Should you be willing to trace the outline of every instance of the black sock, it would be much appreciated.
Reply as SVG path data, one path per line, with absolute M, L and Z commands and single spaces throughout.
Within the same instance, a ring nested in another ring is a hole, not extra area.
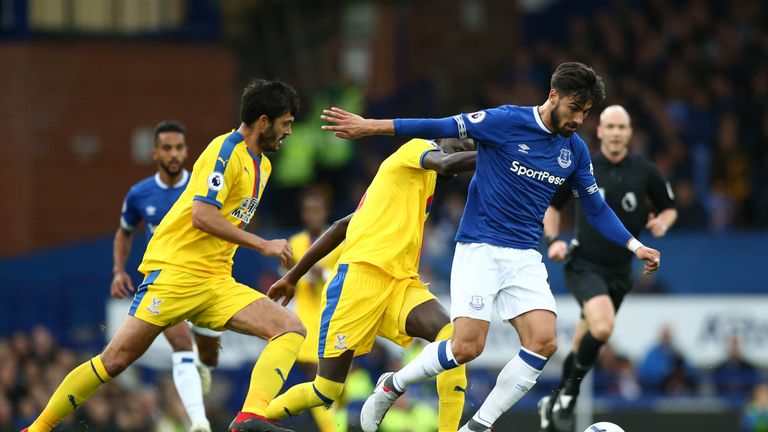
M 572 350 L 565 359 L 563 363 L 563 366 L 561 378 L 558 388 L 559 389 L 564 387 L 572 372 L 573 367 L 575 358 L 575 354 Z
M 596 362 L 600 349 L 605 342 L 595 339 L 591 332 L 587 331 L 580 342 L 578 352 L 575 356 L 569 378 L 566 382 L 564 392 L 568 395 L 577 395 L 579 391 L 579 387 L 582 379 L 586 375 Z

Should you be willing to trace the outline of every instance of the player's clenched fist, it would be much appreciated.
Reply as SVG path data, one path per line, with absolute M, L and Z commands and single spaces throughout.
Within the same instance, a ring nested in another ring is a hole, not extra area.
M 549 246 L 548 251 L 548 256 L 551 260 L 556 261 L 561 261 L 565 260 L 568 254 L 568 246 L 566 242 L 562 240 L 556 240 Z
M 660 266 L 660 252 L 654 249 L 645 246 L 641 246 L 634 252 L 638 259 L 645 261 L 644 270 L 644 274 L 648 275 L 658 270 Z

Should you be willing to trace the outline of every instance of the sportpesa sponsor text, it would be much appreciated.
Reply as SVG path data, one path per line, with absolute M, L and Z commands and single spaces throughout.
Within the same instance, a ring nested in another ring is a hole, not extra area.
M 522 165 L 517 161 L 513 161 L 510 170 L 520 176 L 524 176 L 553 184 L 560 185 L 564 184 L 565 178 L 555 176 L 546 171 L 540 170 L 536 170 L 526 167 Z

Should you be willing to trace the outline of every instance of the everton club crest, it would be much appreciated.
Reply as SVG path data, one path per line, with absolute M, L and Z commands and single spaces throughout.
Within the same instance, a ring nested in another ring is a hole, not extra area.
M 562 148 L 559 155 L 557 159 L 559 165 L 563 168 L 568 168 L 571 164 L 572 163 L 571 156 L 571 151 L 566 149 Z

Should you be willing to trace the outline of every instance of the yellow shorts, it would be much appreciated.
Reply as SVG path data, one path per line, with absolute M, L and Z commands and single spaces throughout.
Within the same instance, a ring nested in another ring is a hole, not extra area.
M 384 337 L 404 347 L 409 346 L 412 339 L 405 331 L 406 318 L 416 306 L 436 298 L 418 278 L 406 279 L 395 279 L 377 267 L 362 263 L 338 264 L 335 275 L 327 282 L 323 292 L 322 311 L 318 342 L 318 357 L 323 358 L 334 358 L 349 350 L 353 350 L 356 356 L 368 353 L 371 349 L 377 335 Z
M 227 322 L 239 311 L 254 301 L 265 297 L 265 295 L 249 287 L 235 281 L 233 277 L 202 277 L 179 271 L 166 269 L 149 272 L 136 292 L 129 311 L 130 315 L 152 324 L 163 327 L 169 327 L 186 319 L 198 326 L 216 330 L 223 330 Z

